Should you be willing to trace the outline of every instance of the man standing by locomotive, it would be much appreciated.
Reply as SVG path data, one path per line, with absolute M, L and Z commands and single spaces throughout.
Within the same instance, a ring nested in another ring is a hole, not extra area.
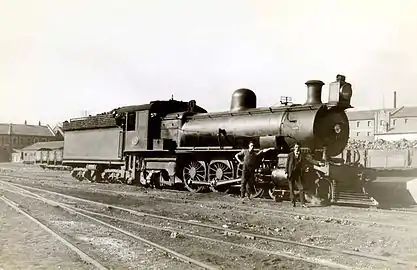
M 301 153 L 300 146 L 297 142 L 293 147 L 293 151 L 289 153 L 285 173 L 289 183 L 290 194 L 290 198 L 294 208 L 296 205 L 296 201 L 294 197 L 294 185 L 296 184 L 298 188 L 300 196 L 300 202 L 302 207 L 306 207 L 304 200 L 304 185 L 303 181 L 304 173 L 307 168 L 309 164 L 321 166 L 325 164 L 322 162 L 320 162 L 313 159 L 310 154 L 306 153 Z
M 248 198 L 251 199 L 251 194 L 253 190 L 254 182 L 254 176 L 258 163 L 258 157 L 262 154 L 276 148 L 270 148 L 264 149 L 258 152 L 254 151 L 254 143 L 251 141 L 248 146 L 248 149 L 244 149 L 240 152 L 235 155 L 236 160 L 241 164 L 243 164 L 242 176 L 241 181 L 241 198 L 244 198 L 246 193 L 248 194 Z M 240 158 L 240 157 L 244 156 L 243 161 Z

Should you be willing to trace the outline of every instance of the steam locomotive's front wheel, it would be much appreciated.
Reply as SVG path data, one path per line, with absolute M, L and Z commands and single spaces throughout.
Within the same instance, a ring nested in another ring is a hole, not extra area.
M 310 192 L 306 192 L 306 201 L 310 203 L 317 204 L 328 205 L 330 202 L 333 196 L 332 197 L 333 191 L 333 187 L 331 181 L 325 177 L 324 177 L 319 173 L 317 172 L 315 173 L 316 177 L 310 190 Z
M 191 192 L 197 193 L 198 192 L 202 192 L 205 188 L 205 186 L 200 184 L 193 184 L 196 182 L 206 182 L 206 170 L 205 165 L 204 163 L 199 161 L 194 160 L 189 162 L 188 163 L 188 164 L 184 166 L 183 171 L 183 181 L 186 188 Z
M 255 186 L 257 185 L 255 184 L 253 188 L 254 188 L 254 193 L 252 194 L 254 198 L 257 198 L 262 197 L 265 191 L 263 188 Z

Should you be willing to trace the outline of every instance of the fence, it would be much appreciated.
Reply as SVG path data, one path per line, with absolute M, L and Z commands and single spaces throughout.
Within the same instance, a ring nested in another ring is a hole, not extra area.
M 351 150 L 351 160 L 355 161 L 359 159 L 359 163 L 366 167 L 375 168 L 417 168 L 417 149 L 402 149 L 398 150 L 388 149 L 359 149 L 357 150 Z M 348 152 L 349 150 L 345 149 L 341 155 L 342 159 L 348 160 Z

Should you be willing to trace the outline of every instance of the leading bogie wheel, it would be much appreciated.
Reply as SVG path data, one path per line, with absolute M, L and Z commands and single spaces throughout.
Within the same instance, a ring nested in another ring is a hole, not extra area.
M 269 197 L 275 201 L 276 201 L 277 197 L 277 194 L 275 194 L 275 187 L 271 187 L 273 188 L 268 188 L 268 193 Z
M 332 196 L 332 185 L 329 179 L 322 177 L 320 173 L 319 172 L 315 172 L 314 188 L 314 191 L 312 195 L 307 195 L 307 192 L 306 195 L 306 200 L 310 203 L 318 204 L 318 203 L 326 205 L 330 203 Z
M 256 183 L 253 188 L 254 188 L 254 193 L 251 195 L 255 198 L 258 198 L 263 196 L 265 190 L 264 189 L 260 187 L 256 187 Z

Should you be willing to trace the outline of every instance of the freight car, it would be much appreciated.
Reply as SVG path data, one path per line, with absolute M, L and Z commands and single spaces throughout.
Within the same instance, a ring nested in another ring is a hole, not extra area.
M 225 190 L 240 183 L 241 168 L 233 157 L 252 140 L 257 148 L 273 147 L 277 150 L 265 155 L 259 164 L 256 180 L 256 196 L 261 196 L 266 190 L 274 199 L 278 191 L 285 191 L 288 185 L 283 176 L 287 154 L 294 143 L 298 142 L 317 159 L 325 161 L 327 166 L 310 168 L 309 189 L 313 194 L 327 200 L 336 200 L 335 181 L 329 178 L 332 158 L 340 154 L 346 146 L 349 136 L 349 124 L 345 110 L 351 107 L 352 88 L 343 75 L 338 75 L 335 82 L 330 83 L 328 103 L 323 103 L 321 99 L 323 82 L 316 80 L 307 81 L 307 101 L 303 104 L 286 104 L 282 106 L 257 108 L 256 94 L 248 89 L 237 89 L 232 96 L 230 111 L 209 113 L 203 108 L 199 107 L 194 100 L 184 102 L 175 100 L 155 101 L 142 105 L 117 108 L 105 114 L 78 119 L 72 119 L 64 124 L 65 137 L 63 163 L 73 167 L 73 176 L 79 179 L 88 179 L 92 181 L 119 181 L 130 184 L 139 183 L 145 186 L 172 186 L 181 182 L 189 191 L 198 192 L 208 189 L 214 191 Z

